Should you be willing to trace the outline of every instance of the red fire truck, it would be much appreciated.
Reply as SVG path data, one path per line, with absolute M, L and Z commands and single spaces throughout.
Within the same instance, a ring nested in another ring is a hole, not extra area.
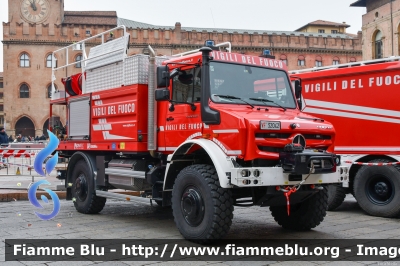
M 59 143 L 58 151 L 60 156 L 69 158 L 66 176 L 67 199 L 72 199 L 77 210 L 82 213 L 99 213 L 104 206 L 107 198 L 136 200 L 132 197 L 113 192 L 113 188 L 144 192 L 141 200 L 147 202 L 153 201 L 162 206 L 171 206 L 177 227 L 185 238 L 202 243 L 223 237 L 230 229 L 234 206 L 269 206 L 276 221 L 285 228 L 308 230 L 320 224 L 326 214 L 327 200 L 327 184 L 340 183 L 343 176 L 339 157 L 333 154 L 335 131 L 330 123 L 302 113 L 299 108 L 301 91 L 299 84 L 292 88 L 285 64 L 268 56 L 261 57 L 230 53 L 230 43 L 206 46 L 200 49 L 169 57 L 157 56 L 150 46 L 145 47 L 151 55 L 127 55 L 129 40 L 125 27 L 121 26 L 53 52 L 56 58 L 67 58 L 71 50 L 82 50 L 82 73 L 64 77 L 65 91 L 54 91 L 50 105 L 51 111 L 58 105 L 66 106 L 68 123 L 66 138 Z M 65 69 L 77 63 L 66 60 L 65 64 L 53 68 L 53 81 L 65 74 Z M 114 38 L 106 41 L 112 31 Z
M 346 193 L 353 193 L 360 207 L 370 215 L 385 217 L 395 217 L 400 215 L 400 143 L 398 139 L 398 133 L 400 129 L 400 105 L 396 102 L 400 95 L 400 64 L 399 57 L 388 58 L 302 70 L 290 72 L 292 80 L 301 79 L 304 99 L 307 106 L 303 111 L 330 121 L 335 127 L 337 134 L 335 140 L 335 152 L 341 155 L 342 163 L 349 167 L 349 184 L 348 188 L 338 185 L 329 186 L 329 209 L 333 210 L 340 206 L 345 197 Z

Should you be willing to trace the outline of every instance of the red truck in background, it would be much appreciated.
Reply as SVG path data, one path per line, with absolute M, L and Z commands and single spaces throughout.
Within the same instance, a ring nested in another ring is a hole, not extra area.
M 335 153 L 340 154 L 342 159 L 342 164 L 349 166 L 349 184 L 348 188 L 338 185 L 329 186 L 329 209 L 332 210 L 338 207 L 344 200 L 346 193 L 352 193 L 363 210 L 371 215 L 385 217 L 396 217 L 400 215 L 400 106 L 399 102 L 400 96 L 400 64 L 399 57 L 388 58 L 338 65 L 300 70 L 290 72 L 292 80 L 300 79 L 303 87 L 303 95 L 306 106 L 303 111 L 329 121 L 334 125 L 337 133 L 335 140 Z
M 68 123 L 67 132 L 57 149 L 60 156 L 68 158 L 65 183 L 68 199 L 73 201 L 76 209 L 82 213 L 99 213 L 104 206 L 107 198 L 126 200 L 127 196 L 114 193 L 113 188 L 144 192 L 145 198 L 129 199 L 148 202 L 153 201 L 162 206 L 171 206 L 177 227 L 185 238 L 202 243 L 223 237 L 230 229 L 234 206 L 269 206 L 276 221 L 285 228 L 307 230 L 315 227 L 325 218 L 327 203 L 327 184 L 342 183 L 344 170 L 339 157 L 332 153 L 334 149 L 335 131 L 331 124 L 300 112 L 301 86 L 292 87 L 285 64 L 272 58 L 231 53 L 230 43 L 206 46 L 200 49 L 169 57 L 157 57 L 149 45 L 150 55 L 127 55 L 129 36 L 124 25 L 53 52 L 56 58 L 66 58 L 76 50 L 83 51 L 82 73 L 62 78 L 66 92 L 53 90 L 50 113 L 56 105 L 66 106 Z M 56 80 L 57 74 L 76 64 L 67 61 L 53 68 L 52 81 Z M 110 32 L 117 38 L 105 41 Z

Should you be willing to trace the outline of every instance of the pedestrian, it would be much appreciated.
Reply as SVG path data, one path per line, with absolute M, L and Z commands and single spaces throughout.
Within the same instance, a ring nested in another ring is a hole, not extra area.
M 26 142 L 27 141 L 26 136 L 22 136 L 21 141 L 22 142 Z
M 21 142 L 22 141 L 22 137 L 21 134 L 19 134 L 16 139 L 17 139 L 17 142 Z
M 1 146 L 6 146 L 4 145 L 8 146 L 9 142 L 9 139 L 5 131 L 4 127 L 0 127 L 0 142 Z M 1 158 L 2 163 L 6 163 L 6 158 L 2 157 Z M 3 164 L 0 165 L 3 167 Z
M 14 142 L 14 139 L 12 135 L 10 135 L 9 140 L 9 142 Z
M 7 146 L 9 143 L 9 138 L 6 133 L 4 127 L 0 127 L 0 144 L 2 145 L 6 144 Z
M 40 140 L 46 140 L 46 138 L 44 134 L 42 134 L 42 137 L 41 135 Z
M 37 142 L 38 140 L 39 142 L 39 136 L 36 136 L 34 140 Z

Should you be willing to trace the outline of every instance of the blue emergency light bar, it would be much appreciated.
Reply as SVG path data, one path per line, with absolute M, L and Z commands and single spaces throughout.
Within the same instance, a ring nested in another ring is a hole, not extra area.
M 264 57 L 266 55 L 271 55 L 271 51 L 267 49 L 265 49 L 264 51 L 263 49 L 263 53 Z
M 213 40 L 206 40 L 205 42 L 205 46 L 212 47 L 216 44 L 215 43 Z
M 274 57 L 271 53 L 271 50 L 267 49 L 264 49 L 262 52 L 261 58 L 262 57 L 268 58 L 275 59 L 275 55 Z

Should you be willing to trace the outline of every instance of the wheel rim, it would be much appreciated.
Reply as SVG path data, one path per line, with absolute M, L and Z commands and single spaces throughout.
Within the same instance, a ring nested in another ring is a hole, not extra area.
M 85 201 L 86 197 L 87 199 L 88 192 L 88 188 L 86 178 L 84 174 L 82 172 L 77 178 L 75 181 L 75 182 L 74 186 L 77 198 L 81 201 Z
M 377 205 L 385 205 L 389 204 L 392 200 L 395 194 L 393 182 L 387 177 L 383 175 L 375 175 L 371 177 L 370 177 L 366 185 L 366 194 L 370 201 Z
M 204 201 L 200 192 L 198 188 L 194 186 L 188 186 L 184 191 L 181 198 L 181 210 L 186 222 L 191 226 L 197 226 L 203 221 L 205 210 Z

